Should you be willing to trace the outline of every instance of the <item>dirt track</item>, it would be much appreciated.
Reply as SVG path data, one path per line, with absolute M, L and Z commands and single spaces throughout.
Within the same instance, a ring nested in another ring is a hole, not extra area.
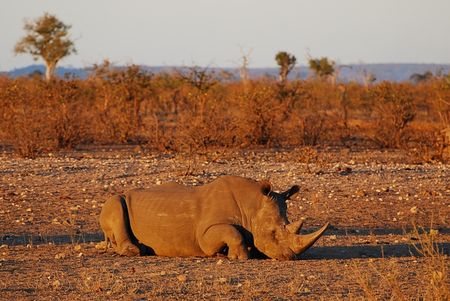
M 418 164 L 407 154 L 399 152 L 366 151 L 356 152 L 345 150 L 319 152 L 318 157 L 310 157 L 304 149 L 281 151 L 266 150 L 234 152 L 213 152 L 207 155 L 186 156 L 178 155 L 144 154 L 132 149 L 95 149 L 54 155 L 33 160 L 17 159 L 6 153 L 0 157 L 0 296 L 7 299 L 137 299 L 287 299 L 368 298 L 371 291 L 377 298 L 383 299 L 399 292 L 410 298 L 424 295 L 431 263 L 428 257 L 420 257 L 414 245 L 419 237 L 410 230 L 413 224 L 432 232 L 442 251 L 450 254 L 450 166 L 443 164 Z M 328 220 L 333 227 L 299 261 L 281 262 L 269 260 L 231 261 L 225 258 L 169 258 L 151 257 L 125 258 L 98 251 L 94 246 L 101 238 L 97 220 L 104 198 L 134 187 L 169 181 L 193 185 L 205 183 L 225 173 L 259 179 L 269 179 L 278 191 L 298 183 L 301 187 L 300 195 L 289 206 L 289 219 L 304 218 L 306 231 L 318 227 Z

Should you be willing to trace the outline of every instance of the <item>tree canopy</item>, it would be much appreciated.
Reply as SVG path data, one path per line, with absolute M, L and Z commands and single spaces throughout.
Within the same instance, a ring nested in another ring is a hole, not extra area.
M 24 27 L 26 34 L 15 46 L 14 52 L 17 54 L 22 54 L 24 53 L 31 54 L 34 59 L 42 58 L 46 65 L 46 79 L 50 80 L 55 70 L 57 63 L 63 58 L 73 53 L 76 53 L 74 42 L 68 37 L 71 26 L 64 23 L 55 16 L 45 12 L 45 14 L 33 21 L 26 21 Z
M 275 58 L 277 63 L 280 67 L 279 76 L 280 76 L 280 80 L 282 83 L 286 82 L 288 74 L 294 67 L 296 63 L 296 57 L 293 55 L 283 51 L 281 51 L 277 53 Z
M 332 76 L 335 72 L 335 62 L 331 60 L 330 61 L 327 57 L 323 57 L 319 59 L 315 59 L 311 58 L 309 60 L 309 67 L 315 74 L 317 76 L 321 78 Z

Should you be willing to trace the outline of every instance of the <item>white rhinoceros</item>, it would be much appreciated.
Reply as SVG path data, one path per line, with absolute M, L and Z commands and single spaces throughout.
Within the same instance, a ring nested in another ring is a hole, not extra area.
M 219 253 L 226 253 L 230 259 L 246 259 L 256 254 L 263 254 L 268 257 L 281 260 L 293 259 L 311 246 L 326 230 L 328 223 L 314 233 L 303 235 L 298 235 L 302 222 L 288 223 L 286 200 L 299 191 L 299 187 L 295 186 L 282 193 L 273 192 L 270 182 L 258 182 L 246 178 L 231 176 L 225 176 L 203 186 L 189 187 L 172 183 L 141 189 L 135 189 L 109 199 L 103 206 L 100 216 L 100 225 L 105 235 L 106 247 L 110 241 L 116 253 L 123 255 L 135 255 L 149 253 L 165 256 L 212 256 Z

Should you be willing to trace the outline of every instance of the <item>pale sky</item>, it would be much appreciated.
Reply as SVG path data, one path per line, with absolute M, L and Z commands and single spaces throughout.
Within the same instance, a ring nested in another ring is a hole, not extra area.
M 250 52 L 250 67 L 276 67 L 274 57 L 277 52 L 283 50 L 295 55 L 299 64 L 306 64 L 308 52 L 312 57 L 325 56 L 342 64 L 355 63 L 450 63 L 450 0 L 233 0 L 81 0 L 75 1 L 53 0 L 0 0 L 0 70 L 5 71 L 35 63 L 29 55 L 13 55 L 14 44 L 24 35 L 23 26 L 25 19 L 34 19 L 48 12 L 55 15 L 66 24 L 72 25 L 71 31 L 78 53 L 62 60 L 58 66 L 88 67 L 107 59 L 116 64 L 142 64 L 154 66 L 188 66 L 195 65 L 215 67 L 236 67 L 240 66 L 241 48 L 246 53 Z

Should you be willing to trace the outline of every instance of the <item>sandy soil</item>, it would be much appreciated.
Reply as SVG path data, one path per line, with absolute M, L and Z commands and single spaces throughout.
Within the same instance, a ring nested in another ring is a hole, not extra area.
M 97 148 L 54 154 L 33 160 L 21 159 L 4 152 L 0 158 L 0 299 L 80 299 L 91 300 L 114 299 L 133 300 L 160 299 L 254 300 L 331 299 L 388 299 L 395 295 L 410 298 L 425 297 L 433 277 L 439 277 L 440 262 L 448 269 L 448 257 L 433 258 L 421 255 L 414 246 L 421 238 L 411 229 L 414 224 L 431 234 L 445 255 L 450 254 L 450 164 L 419 164 L 407 153 L 376 151 L 325 150 L 316 154 L 309 149 L 237 151 L 215 151 L 195 156 L 148 153 L 132 148 Z M 98 216 L 105 198 L 125 190 L 170 181 L 191 185 L 199 185 L 226 174 L 270 180 L 278 191 L 296 184 L 301 185 L 301 193 L 288 204 L 290 220 L 305 219 L 305 231 L 316 229 L 328 220 L 333 227 L 299 260 L 284 262 L 268 260 L 231 261 L 223 257 L 205 258 L 123 257 L 99 251 L 95 246 L 102 238 L 98 224 Z M 448 287 L 449 279 L 444 276 L 444 282 Z

